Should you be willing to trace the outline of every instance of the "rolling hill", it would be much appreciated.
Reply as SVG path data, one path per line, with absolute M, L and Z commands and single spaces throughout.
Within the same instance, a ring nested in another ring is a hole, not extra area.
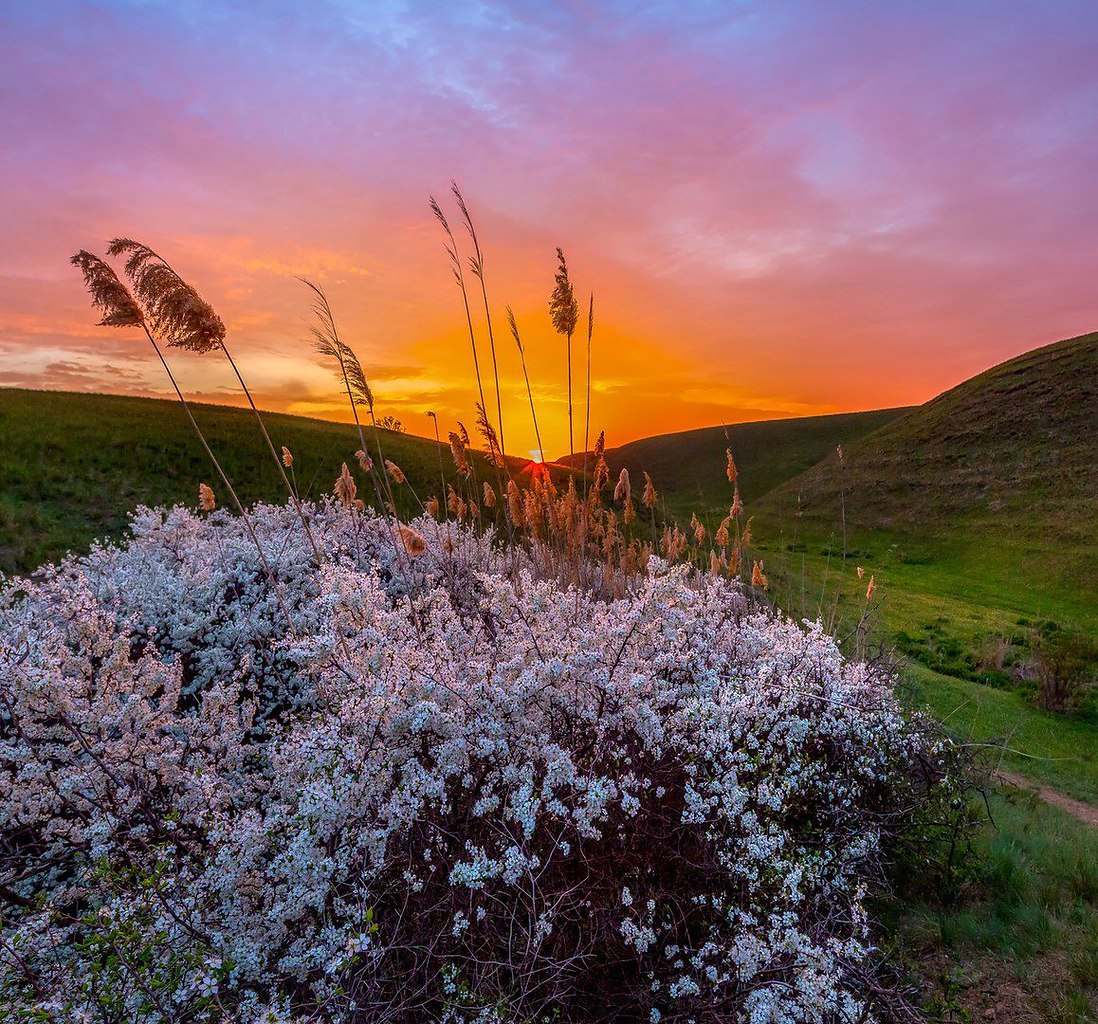
M 713 513 L 727 508 L 730 498 L 725 472 L 725 448 L 732 447 L 739 471 L 743 499 L 750 502 L 818 463 L 840 444 L 850 444 L 911 410 L 904 408 L 744 423 L 656 435 L 606 450 L 605 457 L 615 476 L 624 466 L 636 482 L 643 470 L 650 473 L 670 513 L 687 516 L 694 511 Z M 582 465 L 583 454 L 561 459 L 563 464 Z
M 95 537 L 119 537 L 125 530 L 129 511 L 137 505 L 195 504 L 199 481 L 212 485 L 222 505 L 229 502 L 178 401 L 91 394 L 0 389 L 0 571 L 25 571 L 72 550 L 84 549 Z M 276 446 L 285 445 L 294 453 L 297 488 L 304 497 L 329 493 L 344 461 L 357 471 L 360 496 L 369 501 L 372 489 L 357 469 L 353 455 L 360 445 L 354 425 L 265 412 L 264 420 Z M 244 502 L 286 500 L 286 493 L 250 410 L 192 403 L 194 414 Z M 423 438 L 381 430 L 384 455 L 400 465 L 421 499 L 440 492 L 440 472 L 455 481 L 449 448 Z M 417 512 L 419 506 L 406 487 L 394 487 L 398 511 Z M 474 455 L 475 471 L 482 477 L 488 470 L 483 459 Z M 374 433 L 367 428 L 366 439 L 376 460 Z

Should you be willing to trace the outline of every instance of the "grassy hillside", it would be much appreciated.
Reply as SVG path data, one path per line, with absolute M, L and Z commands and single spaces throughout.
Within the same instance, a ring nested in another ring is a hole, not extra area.
M 652 476 L 669 513 L 688 516 L 692 512 L 717 512 L 730 504 L 725 473 L 725 450 L 731 445 L 740 471 L 744 501 L 752 501 L 818 463 L 839 444 L 850 444 L 909 411 L 903 408 L 736 424 L 652 436 L 606 451 L 606 460 L 615 474 L 625 466 L 636 483 L 644 470 Z M 564 462 L 582 463 L 582 454 Z
M 139 504 L 196 504 L 199 481 L 212 485 L 221 504 L 230 503 L 178 402 L 102 395 L 0 389 L 0 556 L 0 571 L 25 571 L 103 536 L 118 537 L 124 531 L 129 511 Z M 357 473 L 360 496 L 369 502 L 373 489 L 353 459 L 360 442 L 353 425 L 271 413 L 263 416 L 276 447 L 284 444 L 294 453 L 296 481 L 303 496 L 329 493 L 344 461 Z M 261 500 L 284 501 L 287 495 L 250 410 L 194 403 L 195 416 L 245 504 Z M 383 453 L 400 466 L 421 498 L 440 492 L 440 448 L 431 440 L 380 430 Z M 419 510 L 407 487 L 394 489 L 400 511 Z M 455 480 L 449 449 L 443 448 L 441 461 L 448 479 Z M 367 429 L 367 441 L 376 460 L 375 436 Z M 477 457 L 476 472 L 483 477 L 487 466 Z

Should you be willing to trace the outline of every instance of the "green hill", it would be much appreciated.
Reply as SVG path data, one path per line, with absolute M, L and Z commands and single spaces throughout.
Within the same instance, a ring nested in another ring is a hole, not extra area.
M 614 474 L 626 467 L 635 483 L 641 480 L 641 471 L 649 472 L 670 514 L 688 516 L 693 512 L 715 513 L 726 510 L 731 498 L 725 472 L 725 448 L 732 447 L 739 471 L 743 500 L 750 502 L 818 463 L 839 444 L 850 444 L 910 411 L 902 408 L 744 423 L 656 435 L 606 450 L 605 457 Z M 561 459 L 564 464 L 582 465 L 583 455 Z
M 222 505 L 230 504 L 178 401 L 0 388 L 0 571 L 26 571 L 69 550 L 84 549 L 94 538 L 122 536 L 129 512 L 137 505 L 196 504 L 199 481 L 212 485 Z M 264 420 L 276 446 L 286 445 L 293 452 L 298 490 L 305 497 L 329 493 L 344 461 L 357 473 L 360 496 L 369 502 L 373 489 L 354 461 L 360 441 L 353 425 L 264 412 Z M 192 403 L 194 414 L 244 502 L 286 500 L 285 490 L 250 410 Z M 440 471 L 455 482 L 449 449 L 423 438 L 381 430 L 383 454 L 398 464 L 421 499 L 440 492 Z M 418 511 L 419 506 L 406 487 L 393 487 L 400 512 Z M 473 459 L 479 477 L 489 472 L 482 458 Z M 365 436 L 376 461 L 375 435 L 367 428 Z

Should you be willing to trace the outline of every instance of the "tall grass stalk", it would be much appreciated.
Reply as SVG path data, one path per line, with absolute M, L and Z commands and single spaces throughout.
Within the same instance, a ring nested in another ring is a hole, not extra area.
M 502 411 L 500 378 L 494 341 L 493 325 L 485 283 L 483 254 L 479 242 L 474 223 L 461 192 L 456 182 L 451 181 L 451 190 L 462 216 L 471 240 L 474 252 L 469 261 L 474 276 L 478 279 L 482 296 L 491 354 L 497 404 L 498 439 L 501 453 L 506 456 L 504 421 Z

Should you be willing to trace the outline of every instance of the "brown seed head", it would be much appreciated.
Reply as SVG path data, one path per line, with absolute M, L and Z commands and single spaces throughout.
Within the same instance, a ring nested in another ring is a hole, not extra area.
M 141 309 L 127 288 L 118 278 L 114 270 L 102 259 L 84 249 L 71 257 L 70 262 L 80 270 L 94 306 L 102 310 L 104 315 L 99 325 L 115 327 L 140 326 L 144 319 Z
M 555 286 L 549 302 L 549 310 L 554 329 L 561 335 L 570 337 L 574 333 L 578 317 L 578 303 L 575 297 L 573 287 L 570 281 L 566 262 L 562 249 L 556 249 L 558 261 L 558 269 L 555 275 Z
M 418 557 L 426 552 L 427 546 L 425 539 L 420 534 L 410 527 L 401 523 L 398 527 L 398 531 L 406 552 L 413 557 Z
M 202 511 L 210 512 L 214 510 L 216 506 L 216 499 L 213 491 L 206 483 L 199 483 L 199 506 Z
M 292 454 L 286 446 L 281 446 L 281 457 L 284 466 L 288 468 L 293 466 L 294 459 Z
M 356 459 L 361 469 L 365 472 L 370 472 L 373 468 L 373 461 L 369 454 L 360 448 L 355 453 Z
M 391 478 L 398 484 L 403 484 L 407 482 L 405 475 L 399 466 L 390 460 L 386 459 L 384 464 L 387 471 Z
M 126 254 L 125 271 L 133 286 L 136 297 L 143 305 L 154 331 L 163 337 L 169 345 L 204 354 L 220 346 L 225 339 L 225 326 L 214 310 L 193 287 L 181 278 L 164 259 L 148 247 L 131 239 L 118 238 L 109 242 L 108 253 L 113 256 Z
M 738 471 L 730 448 L 726 448 L 727 463 L 726 468 L 726 474 L 729 482 L 735 484 L 738 476 Z
M 357 487 L 346 463 L 342 463 L 341 472 L 334 485 L 334 494 L 345 508 L 352 508 L 357 492 Z

